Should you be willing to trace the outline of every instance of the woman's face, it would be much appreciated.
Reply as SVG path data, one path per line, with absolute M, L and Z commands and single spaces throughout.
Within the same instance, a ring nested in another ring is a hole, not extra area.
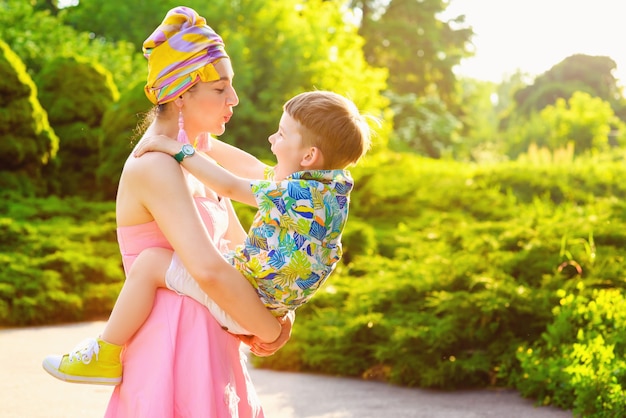
M 223 59 L 213 65 L 220 76 L 220 80 L 208 82 L 199 82 L 186 92 L 183 96 L 183 113 L 185 129 L 191 139 L 204 131 L 218 136 L 224 133 L 226 124 L 233 115 L 233 107 L 237 105 L 239 101 L 232 82 L 234 75 L 230 59 Z

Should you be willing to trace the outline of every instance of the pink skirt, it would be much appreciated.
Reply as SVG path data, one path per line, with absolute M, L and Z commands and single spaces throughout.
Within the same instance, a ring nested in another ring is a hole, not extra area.
M 241 341 L 223 330 L 204 307 L 189 298 L 161 288 L 157 295 L 151 315 L 124 350 L 123 357 L 123 383 L 115 388 L 104 418 L 263 418 L 264 414 L 247 370 L 247 357 L 241 350 Z

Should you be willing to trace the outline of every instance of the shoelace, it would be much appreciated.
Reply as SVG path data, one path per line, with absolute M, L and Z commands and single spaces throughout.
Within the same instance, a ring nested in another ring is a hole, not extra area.
M 98 355 L 100 348 L 98 343 L 96 339 L 91 338 L 83 341 L 76 346 L 69 354 L 69 362 L 73 362 L 74 359 L 81 361 L 85 364 L 89 364 L 95 354 L 96 360 L 98 360 Z

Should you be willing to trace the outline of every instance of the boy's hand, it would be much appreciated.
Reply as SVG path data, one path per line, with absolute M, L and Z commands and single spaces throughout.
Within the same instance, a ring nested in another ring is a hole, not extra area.
M 180 151 L 182 144 L 175 140 L 163 135 L 156 135 L 154 136 L 147 136 L 141 139 L 135 148 L 133 153 L 134 157 L 139 157 L 145 153 L 153 151 L 163 152 L 173 156 Z
M 250 351 L 254 354 L 260 357 L 264 357 L 272 355 L 285 345 L 290 338 L 293 324 L 295 320 L 295 314 L 293 311 L 284 316 L 277 318 L 281 324 L 281 332 L 279 337 L 274 341 L 270 343 L 266 343 L 254 336 L 244 336 L 240 335 L 239 337 L 241 341 L 250 346 Z

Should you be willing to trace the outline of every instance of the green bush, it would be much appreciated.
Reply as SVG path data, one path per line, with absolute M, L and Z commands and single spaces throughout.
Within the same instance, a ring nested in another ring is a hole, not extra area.
M 59 136 L 58 169 L 52 176 L 59 185 L 62 195 L 67 196 L 77 195 L 91 199 L 101 196 L 96 186 L 96 170 L 100 162 L 102 135 L 102 119 L 108 107 L 119 99 L 119 93 L 109 71 L 96 62 L 78 57 L 57 57 L 47 62 L 37 76 L 36 81 L 41 102 L 48 112 L 51 124 Z
M 597 171 L 597 159 L 579 159 L 568 166 L 503 163 L 487 167 L 429 161 L 411 156 L 377 156 L 382 165 L 361 166 L 353 172 L 357 185 L 344 238 L 345 258 L 316 296 L 299 310 L 290 343 L 273 356 L 253 359 L 258 366 L 363 377 L 408 386 L 447 389 L 496 386 L 515 387 L 526 396 L 589 416 L 619 416 L 624 410 L 623 400 L 625 339 L 622 291 L 626 284 L 623 249 L 626 239 L 626 192 L 618 180 L 626 177 L 626 168 L 621 160 L 605 160 L 601 172 Z M 77 198 L 24 199 L 3 193 L 0 209 L 0 324 L 10 325 L 76 320 L 105 315 L 111 308 L 124 278 L 115 238 L 113 202 L 87 202 Z M 238 205 L 246 225 L 254 210 Z M 584 172 L 598 173 L 590 180 Z M 393 175 L 406 169 L 407 176 Z
M 539 339 L 532 344 L 519 347 L 517 355 L 520 362 L 520 371 L 512 377 L 523 395 L 536 398 L 545 403 L 573 409 L 575 413 L 585 417 L 616 417 L 626 415 L 626 336 L 623 331 L 626 326 L 626 300 L 619 289 L 595 289 L 590 292 L 584 292 L 584 285 L 580 282 L 576 294 L 562 290 L 557 293 L 561 298 L 559 305 L 555 307 L 553 320 Z
M 0 190 L 11 190 L 27 195 L 41 194 L 47 192 L 45 175 L 47 166 L 51 164 L 57 152 L 59 140 L 48 123 L 48 117 L 46 112 L 42 107 L 37 97 L 37 90 L 22 61 L 8 46 L 4 41 L 0 38 Z
M 24 198 L 11 195 L 0 202 L 0 212 L 9 217 L 0 217 L 0 311 L 0 326 L 32 325 L 83 320 L 102 316 L 109 313 L 112 308 L 124 278 L 119 251 L 116 241 L 114 210 L 113 203 L 89 203 L 76 198 L 68 199 L 51 198 L 47 199 Z
M 448 389 L 493 386 L 517 387 L 524 373 L 518 347 L 531 347 L 543 338 L 553 319 L 552 309 L 561 301 L 561 292 L 572 292 L 580 282 L 590 289 L 613 289 L 617 292 L 624 287 L 623 247 L 625 214 L 624 187 L 616 181 L 626 175 L 622 161 L 606 164 L 595 178 L 586 178 L 584 172 L 597 172 L 596 160 L 577 160 L 576 164 L 540 166 L 516 163 L 472 167 L 455 163 L 432 162 L 406 156 L 392 156 L 374 169 L 355 169 L 357 188 L 344 244 L 348 254 L 361 243 L 358 232 L 364 224 L 374 227 L 377 255 L 358 250 L 338 268 L 317 296 L 300 310 L 289 346 L 271 357 L 254 360 L 257 365 L 380 379 L 401 385 Z M 537 386 L 553 392 L 546 398 L 538 391 L 524 390 L 524 394 L 564 408 L 590 407 L 591 389 L 563 392 L 565 372 L 552 375 L 552 386 L 541 377 L 550 371 L 579 364 L 556 354 L 550 366 L 533 358 L 534 370 L 525 374 L 537 376 Z M 607 393 L 593 405 L 605 411 L 620 411 L 619 386 L 600 385 Z M 598 359 L 609 360 L 607 338 L 601 328 L 584 348 Z M 618 365 L 611 369 L 616 380 L 621 379 Z M 586 374 L 599 365 L 597 361 L 587 364 Z
M 100 154 L 100 162 L 96 171 L 98 192 L 101 198 L 111 200 L 115 198 L 119 181 L 123 166 L 133 147 L 142 134 L 142 121 L 152 106 L 144 92 L 145 78 L 143 74 L 138 80 L 128 86 L 121 95 L 119 100 L 109 105 L 103 116 L 102 123 L 102 138 Z

